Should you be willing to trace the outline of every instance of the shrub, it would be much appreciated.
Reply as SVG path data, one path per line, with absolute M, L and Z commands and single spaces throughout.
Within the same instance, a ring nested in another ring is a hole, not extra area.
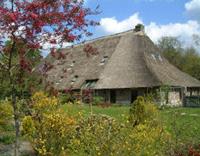
M 65 113 L 57 109 L 57 111 L 43 115 L 43 117 L 40 121 L 36 120 L 33 118 L 29 117 L 25 117 L 22 124 L 23 128 L 23 134 L 24 134 L 30 138 L 33 144 L 33 146 L 40 156 L 41 155 L 59 155 L 63 152 L 65 151 L 69 151 L 70 145 L 69 145 L 74 133 L 76 127 L 75 125 L 76 123 L 74 119 L 63 114 Z
M 155 119 L 157 115 L 156 107 L 146 99 L 142 98 L 138 98 L 136 105 L 132 107 L 131 114 L 132 120 L 126 124 L 122 124 L 111 117 L 99 114 L 99 115 L 94 114 L 86 117 L 79 116 L 77 115 L 71 116 L 58 108 L 58 100 L 54 97 L 49 97 L 42 93 L 38 93 L 32 97 L 33 109 L 33 116 L 26 116 L 23 120 L 22 125 L 23 129 L 22 133 L 29 137 L 33 144 L 33 146 L 39 155 L 96 155 L 109 155 L 118 156 L 125 155 L 123 156 L 136 155 L 163 155 L 163 150 L 165 146 L 166 140 L 168 140 L 168 135 L 162 126 Z M 144 115 L 145 116 L 140 116 L 137 111 L 137 110 Z M 138 123 L 133 126 L 132 124 L 136 122 Z
M 94 96 L 92 100 L 92 105 L 96 106 L 101 104 L 103 102 L 103 98 L 99 96 Z
M 49 97 L 43 92 L 38 92 L 34 94 L 31 99 L 32 101 L 33 106 L 34 110 L 39 110 L 40 112 L 40 110 L 44 111 L 48 111 L 55 108 L 57 105 L 58 107 L 58 100 L 55 96 L 51 97 Z
M 162 126 L 163 125 L 152 126 L 152 124 L 146 123 L 144 124 L 140 124 L 136 126 L 127 134 L 128 138 L 126 139 L 130 147 L 128 147 L 134 149 L 134 151 L 129 151 L 128 155 L 146 155 L 150 156 L 159 155 L 164 155 L 165 150 L 165 146 L 166 146 L 171 136 L 166 132 Z
M 154 104 L 150 98 L 146 97 L 140 97 L 142 96 L 138 97 L 136 101 L 132 104 L 130 109 L 129 118 L 130 123 L 134 126 L 141 124 L 145 122 L 150 122 L 155 121 L 158 117 L 158 110 L 156 106 Z
M 120 136 L 120 132 L 123 126 L 124 125 L 119 124 L 117 121 L 110 117 L 105 115 L 92 115 L 85 119 L 84 118 L 78 123 L 76 138 L 72 140 L 71 144 L 74 150 L 72 151 L 76 154 L 81 153 L 84 155 L 110 155 L 115 153 L 118 149 L 118 148 L 114 145 L 119 144 L 120 140 L 119 141 Z
M 58 99 L 55 97 L 49 97 L 43 93 L 41 92 L 37 92 L 39 93 L 34 94 L 32 98 L 32 102 L 33 108 L 32 116 L 25 116 L 22 122 L 22 131 L 24 136 L 29 137 L 30 140 L 33 144 L 33 146 L 40 156 L 41 155 L 59 155 L 63 152 L 68 150 L 68 145 L 69 147 L 70 140 L 75 129 L 75 120 L 71 117 L 67 116 L 64 112 L 58 109 Z
M 136 101 L 131 105 L 129 117 L 130 125 L 133 126 L 132 130 L 127 135 L 131 138 L 128 138 L 128 141 L 131 146 L 131 147 L 135 149 L 134 152 L 136 153 L 130 153 L 128 154 L 141 155 L 162 155 L 165 153 L 166 147 L 165 149 L 166 145 L 170 142 L 171 137 L 164 127 L 160 121 L 159 114 L 158 110 L 152 99 L 153 98 L 146 96 L 148 97 L 138 97 Z
M 71 145 L 73 150 L 72 153 L 76 155 L 80 153 L 83 155 L 103 155 L 101 156 L 108 155 L 118 156 L 125 155 L 123 156 L 136 155 L 146 155 L 150 156 L 159 155 L 163 155 L 167 141 L 170 137 L 167 132 L 163 129 L 162 125 L 158 126 L 152 127 L 152 124 L 146 123 L 138 125 L 134 127 L 127 125 L 121 124 L 112 118 L 108 116 L 102 115 L 91 115 L 86 119 L 82 119 L 80 122 L 76 132 L 75 138 L 71 140 Z
M 22 134 L 22 135 L 30 137 L 34 137 L 33 136 L 35 133 L 36 129 L 35 124 L 31 116 L 25 116 L 22 121 L 22 128 L 23 128 L 21 132 Z
M 72 94 L 68 93 L 60 93 L 59 96 L 59 102 L 62 104 L 71 103 L 69 102 L 73 103 L 76 99 L 75 96 L 71 93 Z
M 42 118 L 42 115 L 49 112 L 53 111 L 57 109 L 59 105 L 58 103 L 58 99 L 57 98 L 53 96 L 54 97 L 49 97 L 43 92 L 38 92 L 34 94 L 31 99 L 32 110 L 32 114 L 33 116 L 38 118 Z
M 7 100 L 2 100 L 4 101 L 0 101 L 0 125 L 5 125 L 9 123 L 12 118 L 13 113 L 13 109 L 10 102 Z
M 13 109 L 10 102 L 7 100 L 2 100 L 4 101 L 0 101 L 0 143 L 6 144 L 10 144 L 14 142 L 15 138 L 14 133 L 13 134 L 14 127 L 12 123 L 11 122 L 13 113 Z
M 41 156 L 42 155 L 50 154 L 55 155 L 60 155 L 62 151 L 67 150 L 68 150 L 70 142 L 71 137 L 73 136 L 73 132 L 75 131 L 75 120 L 64 115 L 63 114 L 64 112 L 57 111 L 57 112 L 52 113 L 44 116 L 44 117 L 40 123 L 38 123 L 36 127 L 37 129 L 35 136 L 34 142 L 35 148 Z

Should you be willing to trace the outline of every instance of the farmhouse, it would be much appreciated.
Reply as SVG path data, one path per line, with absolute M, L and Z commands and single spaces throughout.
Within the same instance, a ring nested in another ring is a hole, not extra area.
M 200 95 L 200 81 L 181 71 L 171 64 L 163 57 L 159 50 L 145 33 L 143 25 L 137 25 L 134 30 L 130 30 L 126 32 L 108 36 L 85 42 L 62 50 L 61 54 L 67 56 L 62 59 L 55 59 L 52 61 L 53 67 L 48 73 L 47 81 L 49 81 L 57 90 L 63 90 L 70 88 L 75 91 L 81 92 L 86 89 L 90 89 L 94 90 L 95 94 L 104 98 L 105 101 L 113 103 L 132 103 L 139 95 L 143 95 L 150 92 L 160 91 L 161 96 L 163 86 L 168 86 L 169 90 L 167 94 L 166 102 L 175 105 L 183 105 L 184 96 L 189 95 Z M 86 53 L 86 48 L 92 50 L 94 53 Z

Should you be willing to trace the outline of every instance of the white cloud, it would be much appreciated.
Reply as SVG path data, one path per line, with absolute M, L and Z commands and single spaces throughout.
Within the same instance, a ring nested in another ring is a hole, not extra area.
M 42 40 L 42 49 L 46 50 L 50 50 L 52 48 L 65 48 L 71 45 L 73 44 L 68 42 L 64 42 L 62 43 L 61 40 L 61 36 L 51 36 L 49 39 L 48 36 L 44 34 Z M 54 44 L 52 43 L 48 40 L 54 40 L 57 42 Z M 60 42 L 61 44 L 59 44 Z
M 186 13 L 187 11 L 188 15 L 200 21 L 200 0 L 192 0 L 188 2 L 185 4 Z
M 178 37 L 183 41 L 189 45 L 191 44 L 193 34 L 200 34 L 200 25 L 197 21 L 191 20 L 184 23 L 171 23 L 163 25 L 160 25 L 154 22 L 152 22 L 148 25 L 145 25 L 145 30 L 148 36 L 155 42 L 159 39 L 164 36 L 169 36 Z M 133 29 L 135 25 L 139 23 L 143 23 L 140 17 L 139 18 L 139 13 L 136 13 L 131 16 L 121 21 L 116 20 L 116 18 L 105 18 L 101 19 L 101 24 L 100 29 L 106 34 L 112 34 L 125 31 L 131 29 Z
M 191 11 L 191 10 L 195 10 L 200 8 L 200 0 L 192 0 L 188 2 L 185 4 L 185 6 L 186 10 Z
M 46 57 L 49 53 L 51 48 L 56 48 L 57 49 L 61 48 L 65 48 L 72 45 L 72 43 L 64 42 L 62 45 L 62 46 L 58 44 L 52 44 L 48 42 L 46 42 L 42 44 L 42 53 L 43 57 Z
M 199 34 L 200 32 L 200 26 L 197 21 L 189 21 L 185 23 L 172 23 L 164 25 L 159 25 L 153 22 L 146 26 L 146 32 L 150 37 L 152 40 L 156 42 L 158 39 L 164 36 L 180 37 L 181 39 L 188 42 L 190 40 L 192 40 L 192 35 L 195 34 Z
M 143 23 L 141 18 L 139 18 L 139 13 L 136 13 L 134 14 L 128 18 L 122 21 L 118 21 L 115 17 L 107 18 L 102 18 L 100 21 L 101 27 L 103 30 L 104 31 L 108 34 L 121 32 L 126 30 L 131 29 L 137 24 L 139 23 Z
M 62 45 L 62 46 L 58 44 L 52 44 L 48 42 L 45 42 L 42 47 L 43 47 L 44 50 L 48 50 L 52 48 L 65 48 L 72 45 L 72 43 L 64 42 Z

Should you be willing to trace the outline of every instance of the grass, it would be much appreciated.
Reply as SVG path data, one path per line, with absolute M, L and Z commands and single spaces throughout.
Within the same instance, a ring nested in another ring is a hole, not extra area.
M 200 140 L 200 108 L 172 108 L 168 109 L 160 110 L 161 121 L 168 131 L 174 136 L 183 140 L 192 140 L 190 141 Z M 129 114 L 129 111 L 130 107 L 126 106 L 114 106 L 106 108 L 98 107 L 99 106 L 94 106 L 92 107 L 94 115 L 95 114 L 102 114 L 110 116 L 121 122 L 125 122 L 126 121 Z M 79 113 L 80 112 L 86 117 L 91 114 L 90 113 L 90 107 L 87 105 L 64 105 L 63 104 L 62 109 L 70 115 L 75 115 Z M 13 126 L 7 125 L 5 126 L 0 128 L 1 137 L 0 138 L 0 143 L 9 144 L 13 142 L 13 136 L 14 138 L 13 130 Z M 2 135 L 2 131 L 7 132 Z
M 186 140 L 196 140 L 200 140 L 200 108 L 167 108 L 163 110 L 160 110 L 160 115 L 161 121 L 162 123 L 169 132 L 175 137 L 179 139 Z M 102 108 L 102 107 L 93 106 L 93 113 L 96 114 L 103 114 L 108 115 L 124 123 L 127 119 L 129 112 L 129 108 L 131 108 L 127 106 L 115 107 Z M 77 114 L 81 111 L 84 116 L 88 116 L 90 113 L 90 107 L 87 105 L 81 106 L 83 105 L 64 105 L 63 108 L 68 114 L 73 115 Z
M 118 120 L 121 121 L 125 120 L 124 119 L 124 116 L 127 116 L 129 112 L 129 108 L 131 107 L 126 106 L 122 106 L 110 107 L 104 108 L 96 106 L 93 106 L 92 109 L 93 113 L 96 114 L 102 114 L 107 115 L 113 117 Z M 74 115 L 79 113 L 80 111 L 84 116 L 88 117 L 86 116 L 90 115 L 91 111 L 89 106 L 87 105 L 64 105 L 63 108 L 63 110 L 67 112 L 70 115 Z
M 175 136 L 180 139 L 191 141 L 195 141 L 195 140 L 199 141 L 200 139 L 200 108 L 176 108 L 172 109 L 168 109 L 160 111 L 162 121 L 168 131 L 174 136 Z
M 15 140 L 14 127 L 11 123 L 7 123 L 9 124 L 1 125 L 0 126 L 0 144 L 12 144 L 14 141 Z

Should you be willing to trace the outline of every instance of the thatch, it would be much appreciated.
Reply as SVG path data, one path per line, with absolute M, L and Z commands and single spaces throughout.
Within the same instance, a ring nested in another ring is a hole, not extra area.
M 200 87 L 200 81 L 199 81 L 185 73 L 182 72 L 178 69 L 172 65 L 161 55 L 159 50 L 147 36 L 142 32 L 135 32 L 132 30 L 126 32 L 101 38 L 86 42 L 82 44 L 62 50 L 65 55 L 66 55 L 66 59 L 62 60 L 51 60 L 54 68 L 49 71 L 47 80 L 51 82 L 55 88 L 60 90 L 70 88 L 77 89 L 81 89 L 85 82 L 89 80 L 91 81 L 96 80 L 98 81 L 94 87 L 96 89 L 109 89 L 126 88 L 155 87 L 163 85 L 186 87 Z M 89 45 L 88 44 L 97 49 L 99 54 L 87 56 L 83 50 L 85 45 Z

